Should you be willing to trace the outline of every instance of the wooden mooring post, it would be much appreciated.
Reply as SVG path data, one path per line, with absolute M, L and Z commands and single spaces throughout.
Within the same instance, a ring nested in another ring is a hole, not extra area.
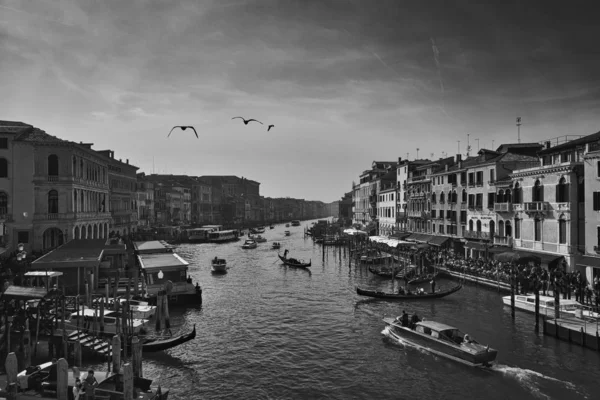
M 540 306 L 539 289 L 537 286 L 535 289 L 535 333 L 539 332 L 539 310 Z
M 142 364 L 142 343 L 136 335 L 132 340 L 132 353 L 133 373 L 134 377 L 143 377 Z
M 65 358 L 60 358 L 57 363 L 57 400 L 69 400 L 68 381 L 68 363 Z
M 16 354 L 14 352 L 10 352 L 7 357 L 5 361 L 5 366 L 7 377 L 7 388 L 6 386 L 7 394 L 6 400 L 16 400 L 17 396 L 17 384 L 18 366 L 18 362 Z
M 511 316 L 514 320 L 515 316 L 515 280 L 516 278 L 514 268 L 514 264 L 512 264 L 511 269 L 511 277 L 510 282 L 511 280 Z

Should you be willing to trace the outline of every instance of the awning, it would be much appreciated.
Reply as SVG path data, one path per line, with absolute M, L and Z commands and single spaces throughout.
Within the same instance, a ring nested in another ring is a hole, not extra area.
M 540 259 L 542 264 L 546 264 L 549 265 L 555 263 L 560 259 L 565 257 L 562 255 L 556 254 L 544 253 L 529 251 L 520 250 L 514 249 L 520 255 L 532 257 L 536 257 Z
M 446 243 L 450 238 L 445 236 L 435 236 L 427 243 L 429 244 L 440 247 Z
M 600 268 L 600 257 L 598 257 L 586 256 L 582 255 L 577 258 L 576 265 L 580 267 Z
M 498 254 L 510 251 L 510 248 L 503 246 L 498 246 L 496 247 L 492 247 L 488 248 L 488 252 L 494 254 Z
M 411 235 L 410 233 L 406 232 L 398 232 L 391 235 L 390 234 L 390 238 L 402 240 L 404 240 Z
M 464 247 L 469 248 L 475 250 L 482 251 L 486 251 L 485 244 L 478 242 L 467 242 L 464 246 Z
M 48 293 L 46 289 L 42 287 L 25 287 L 21 286 L 11 285 L 4 292 L 2 297 L 6 300 L 14 299 L 23 300 L 41 299 L 45 297 Z

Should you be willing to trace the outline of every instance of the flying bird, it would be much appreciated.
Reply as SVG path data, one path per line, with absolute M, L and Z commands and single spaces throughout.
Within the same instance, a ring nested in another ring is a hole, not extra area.
M 235 119 L 237 118 L 242 119 L 245 125 L 248 125 L 249 122 L 253 121 L 257 122 L 261 124 L 263 124 L 263 123 L 257 120 L 253 119 L 249 119 L 247 120 L 242 117 L 235 117 L 231 119 Z
M 199 137 L 194 127 L 192 126 L 174 126 L 169 133 L 168 136 L 169 137 L 174 129 L 179 128 L 183 131 L 184 131 L 189 128 L 193 130 L 197 138 L 199 138 Z
M 269 129 L 266 131 L 270 131 L 270 129 L 276 127 L 273 125 L 269 125 L 268 128 Z

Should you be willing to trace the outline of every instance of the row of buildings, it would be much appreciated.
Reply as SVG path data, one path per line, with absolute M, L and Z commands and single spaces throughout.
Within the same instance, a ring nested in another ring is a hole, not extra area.
M 0 121 L 0 253 L 14 250 L 21 242 L 27 251 L 42 251 L 56 247 L 71 239 L 106 239 L 112 234 L 127 235 L 145 227 L 165 225 L 190 225 L 215 224 L 244 226 L 277 221 L 326 217 L 333 206 L 322 202 L 287 198 L 265 198 L 259 194 L 260 183 L 243 177 L 229 176 L 202 176 L 146 175 L 127 160 L 117 159 L 113 150 L 94 150 L 91 143 L 78 143 L 61 139 L 23 122 Z
M 472 257 L 492 257 L 496 253 L 511 251 L 526 255 L 536 255 L 548 269 L 564 264 L 569 269 L 585 272 L 589 281 L 600 272 L 600 132 L 574 139 L 569 137 L 538 143 L 503 144 L 494 150 L 482 149 L 474 156 L 467 155 L 464 159 L 461 154 L 436 160 L 420 160 L 374 161 L 369 169 L 360 174 L 358 183 L 353 183 L 352 198 L 352 213 L 353 223 L 371 234 L 392 235 L 440 247 L 451 247 Z

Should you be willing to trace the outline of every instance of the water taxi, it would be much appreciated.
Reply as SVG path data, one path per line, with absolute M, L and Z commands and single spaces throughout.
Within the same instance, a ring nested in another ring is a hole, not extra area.
M 267 241 L 268 240 L 260 235 L 258 235 L 258 236 L 253 239 L 258 243 L 262 243 Z
M 242 249 L 253 249 L 257 248 L 257 243 L 255 240 L 251 239 L 247 239 L 242 246 Z
M 203 243 L 208 242 L 208 238 L 209 233 L 215 231 L 216 228 L 204 227 L 189 229 L 186 231 L 189 243 Z
M 299 220 L 292 220 L 291 222 L 291 226 L 299 226 L 301 225 Z
M 273 242 L 272 247 L 272 249 L 280 249 L 281 245 L 280 242 Z
M 404 322 L 400 316 L 395 318 L 384 318 L 387 332 L 393 337 L 399 340 L 407 342 L 416 347 L 437 355 L 446 358 L 462 363 L 469 366 L 490 366 L 497 356 L 497 350 L 493 349 L 488 346 L 479 343 L 468 336 L 455 327 L 434 321 L 421 321 L 413 323 L 408 323 L 408 317 Z
M 129 308 L 131 311 L 133 318 L 138 319 L 149 319 L 153 317 L 156 313 L 156 306 L 152 306 L 147 302 L 138 300 L 130 299 L 129 302 Z M 109 298 L 105 306 L 109 309 L 114 310 L 114 298 Z M 125 303 L 127 303 L 127 299 L 124 297 L 118 297 L 117 300 L 122 308 Z M 97 298 L 93 300 L 94 308 L 99 308 L 99 304 L 104 298 Z
M 220 231 L 213 231 L 208 234 L 208 241 L 215 243 L 223 243 L 227 242 L 236 241 L 239 239 L 239 234 L 237 230 L 222 230 Z
M 590 307 L 585 306 L 575 300 L 561 298 L 559 302 L 560 317 L 575 317 L 593 319 L 600 319 L 600 313 L 592 311 Z M 521 310 L 531 312 L 535 312 L 535 294 L 529 294 L 527 295 L 515 295 L 515 308 Z M 555 313 L 555 297 L 539 295 L 539 313 L 542 315 L 546 315 L 554 317 Z M 511 296 L 505 296 L 502 298 L 504 305 L 511 306 Z
M 217 273 L 225 273 L 227 270 L 227 263 L 225 259 L 220 259 L 222 258 L 215 257 L 212 261 L 212 272 Z

